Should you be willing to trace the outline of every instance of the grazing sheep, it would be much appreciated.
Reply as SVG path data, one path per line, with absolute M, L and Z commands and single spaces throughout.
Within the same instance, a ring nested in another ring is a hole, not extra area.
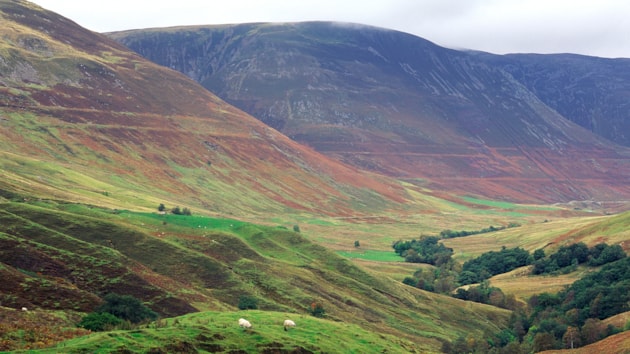
M 284 330 L 287 331 L 288 331 L 288 327 L 295 327 L 296 325 L 294 321 L 288 319 L 284 321 Z
M 22 307 L 21 310 L 25 312 L 29 310 L 25 307 Z
M 242 318 L 241 317 L 238 321 L 240 327 L 245 328 L 243 329 L 248 329 L 252 327 L 251 323 L 248 321 Z

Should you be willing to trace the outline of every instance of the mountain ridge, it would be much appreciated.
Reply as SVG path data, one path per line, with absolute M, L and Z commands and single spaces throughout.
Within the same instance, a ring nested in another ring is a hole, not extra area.
M 609 200 L 630 195 L 624 184 L 630 176 L 630 169 L 626 161 L 630 151 L 596 135 L 568 120 L 536 96 L 530 89 L 502 67 L 473 54 L 442 48 L 424 39 L 400 32 L 366 26 L 340 26 L 325 22 L 275 23 L 183 27 L 126 31 L 106 34 L 155 62 L 181 71 L 221 97 L 299 142 L 344 162 L 394 177 L 411 180 L 425 179 L 424 186 L 486 196 L 491 198 L 527 202 L 551 202 L 577 200 Z
M 354 214 L 353 200 L 370 193 L 380 201 L 373 208 L 396 206 L 408 198 L 402 187 L 396 182 L 346 166 L 299 145 L 228 104 L 179 73 L 154 64 L 101 35 L 84 30 L 73 22 L 26 2 L 4 2 L 1 7 L 4 24 L 2 52 L 6 54 L 0 68 L 2 150 L 19 165 L 32 158 L 43 163 L 48 158 L 62 169 L 64 165 L 84 176 L 74 178 L 73 183 L 84 183 L 89 178 L 100 180 L 81 187 L 95 198 L 102 193 L 100 203 L 109 203 L 121 197 L 115 193 L 129 183 L 150 186 L 155 197 L 144 198 L 143 205 L 159 203 L 160 194 L 167 202 L 177 195 L 180 200 L 171 202 L 229 213 L 242 213 L 291 209 Z M 44 177 L 29 177 L 30 183 L 41 186 L 40 191 L 46 190 Z M 115 174 L 125 175 L 129 180 L 121 184 L 113 178 Z M 183 171 L 189 171 L 196 177 L 185 180 Z M 252 202 L 256 197 L 246 198 L 248 192 L 266 202 Z M 6 179 L 18 181 L 25 177 L 16 175 Z M 20 169 L 10 168 L 5 171 L 10 175 Z M 89 185 L 103 184 L 98 190 Z M 119 200 L 118 208 L 128 202 Z M 256 171 L 256 177 L 251 176 L 249 171 Z

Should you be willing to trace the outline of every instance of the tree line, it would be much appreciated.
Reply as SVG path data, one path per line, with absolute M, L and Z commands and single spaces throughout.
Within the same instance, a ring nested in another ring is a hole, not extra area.
M 582 264 L 593 267 L 604 265 L 626 257 L 626 255 L 622 247 L 618 245 L 609 245 L 601 243 L 589 248 L 584 243 L 580 242 L 567 246 L 562 246 L 553 254 L 548 257 L 544 257 L 544 252 L 542 249 L 535 251 L 534 256 L 535 260 L 532 274 L 542 274 L 567 273 L 573 271 L 577 266 Z

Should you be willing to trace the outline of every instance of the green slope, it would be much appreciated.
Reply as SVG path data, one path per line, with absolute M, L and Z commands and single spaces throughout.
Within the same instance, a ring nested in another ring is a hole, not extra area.
M 59 351 L 72 352 L 106 353 L 124 350 L 128 353 L 165 352 L 224 352 L 257 353 L 265 352 L 288 353 L 417 353 L 439 352 L 432 348 L 387 334 L 367 331 L 356 325 L 289 313 L 254 311 L 243 311 L 239 312 L 203 312 L 155 322 L 142 329 L 94 334 L 58 344 L 56 347 L 34 352 L 55 353 Z M 238 326 L 238 320 L 241 316 L 247 318 L 252 324 L 252 328 L 246 331 Z M 296 322 L 297 326 L 285 332 L 282 325 L 285 318 L 291 318 Z
M 375 331 L 418 342 L 429 348 L 438 348 L 441 342 L 465 333 L 473 333 L 478 336 L 499 331 L 507 323 L 508 311 L 476 304 L 466 304 L 458 300 L 421 291 L 404 285 L 391 279 L 369 273 L 331 251 L 310 241 L 300 234 L 281 227 L 263 226 L 227 219 L 109 210 L 74 204 L 59 204 L 40 202 L 36 205 L 11 202 L 1 204 L 0 219 L 2 226 L 0 255 L 3 275 L 11 275 L 10 288 L 0 286 L 2 305 L 17 308 L 22 306 L 55 310 L 78 310 L 88 312 L 95 308 L 106 294 L 112 292 L 138 297 L 161 315 L 168 317 L 201 310 L 236 310 L 240 295 L 248 295 L 257 299 L 259 310 L 289 312 L 305 316 L 314 302 L 324 305 L 327 320 L 354 324 L 368 331 Z M 56 291 L 65 297 L 60 299 L 53 295 Z

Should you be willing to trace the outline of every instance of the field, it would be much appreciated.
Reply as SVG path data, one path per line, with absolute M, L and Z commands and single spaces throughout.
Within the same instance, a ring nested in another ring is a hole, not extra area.
M 567 286 L 571 284 L 593 270 L 585 267 L 581 267 L 576 271 L 567 274 L 553 275 L 530 275 L 531 266 L 520 268 L 513 271 L 495 276 L 489 279 L 491 286 L 498 287 L 506 294 L 513 294 L 518 299 L 525 301 L 533 295 L 539 294 L 545 292 L 552 293 L 556 293 L 562 290 Z

